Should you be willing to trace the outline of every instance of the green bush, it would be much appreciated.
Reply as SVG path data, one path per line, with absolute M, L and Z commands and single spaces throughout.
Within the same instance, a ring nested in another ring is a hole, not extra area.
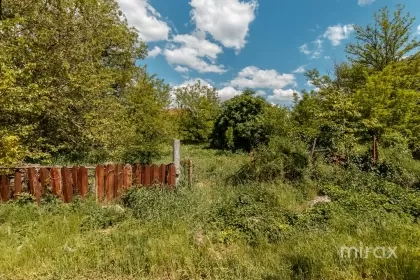
M 265 112 L 270 106 L 264 98 L 259 96 L 255 96 L 253 90 L 247 90 L 241 95 L 235 97 L 223 103 L 220 113 L 216 120 L 210 141 L 213 147 L 221 149 L 240 150 L 244 150 L 248 151 L 257 146 L 268 142 L 270 131 L 265 118 Z
M 229 197 L 220 202 L 214 207 L 214 211 L 210 219 L 210 223 L 217 228 L 221 232 L 222 242 L 229 242 L 231 238 L 242 238 L 249 244 L 254 246 L 259 244 L 279 242 L 288 228 L 287 211 L 281 208 L 276 194 L 262 188 L 256 187 L 245 187 L 240 189 L 239 193 L 233 197 Z
M 309 154 L 307 150 L 306 145 L 298 140 L 282 137 L 273 137 L 269 142 L 267 146 L 263 145 L 259 147 L 255 150 L 254 158 L 251 162 L 244 165 L 232 178 L 235 183 L 243 183 L 249 181 L 271 181 L 279 179 L 285 179 L 291 181 L 296 181 L 304 179 L 307 173 L 309 165 Z

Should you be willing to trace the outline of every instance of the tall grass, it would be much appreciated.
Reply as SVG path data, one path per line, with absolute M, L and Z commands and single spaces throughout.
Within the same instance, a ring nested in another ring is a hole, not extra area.
M 115 205 L 98 205 L 93 199 L 77 200 L 73 204 L 45 203 L 39 207 L 32 204 L 14 202 L 0 206 L 0 279 L 363 279 L 417 279 L 420 274 L 420 228 L 417 221 L 417 194 L 401 193 L 399 199 L 394 201 L 383 200 L 394 190 L 391 185 L 383 188 L 381 193 L 389 192 L 383 196 L 356 187 L 370 180 L 377 190 L 383 182 L 373 181 L 360 175 L 350 189 L 340 188 L 340 181 L 328 180 L 328 187 L 315 183 L 296 184 L 279 181 L 231 186 L 225 182 L 250 160 L 248 155 L 224 153 L 195 146 L 183 146 L 183 158 L 192 158 L 194 165 L 194 183 L 192 187 L 182 186 L 177 191 L 133 189 L 126 193 Z M 377 259 L 371 256 L 365 259 L 341 258 L 339 254 L 340 246 L 359 246 L 360 242 L 367 246 L 382 246 L 397 247 L 397 258 Z M 316 194 L 315 189 L 329 194 L 333 201 L 327 204 L 320 204 L 310 207 L 308 202 Z M 319 174 L 325 177 L 329 174 Z

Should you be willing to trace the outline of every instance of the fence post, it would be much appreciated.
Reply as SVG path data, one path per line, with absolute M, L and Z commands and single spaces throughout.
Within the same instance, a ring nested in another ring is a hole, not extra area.
M 180 171 L 181 166 L 180 161 L 181 156 L 180 153 L 180 140 L 178 139 L 174 139 L 173 142 L 173 162 L 175 166 L 176 176 L 176 184 L 174 185 L 178 186 L 178 182 L 179 184 L 181 169 Z

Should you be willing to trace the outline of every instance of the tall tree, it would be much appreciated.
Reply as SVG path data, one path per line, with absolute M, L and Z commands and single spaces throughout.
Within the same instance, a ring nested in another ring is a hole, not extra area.
M 349 55 L 350 61 L 371 67 L 378 71 L 382 70 L 388 65 L 393 62 L 399 61 L 411 52 L 416 50 L 420 46 L 420 42 L 415 39 L 417 38 L 412 38 L 413 25 L 415 18 L 411 17 L 409 13 L 403 14 L 404 5 L 397 5 L 392 18 L 387 7 L 382 8 L 374 14 L 375 21 L 374 26 L 368 25 L 366 27 L 354 25 L 355 31 L 356 43 L 347 45 L 346 51 Z
M 199 80 L 197 83 L 175 89 L 175 94 L 177 106 L 180 110 L 179 115 L 180 120 L 179 125 L 180 133 L 183 140 L 194 142 L 200 142 L 207 141 L 212 131 L 214 125 L 214 121 L 219 111 L 220 101 L 216 89 L 207 85 L 203 85 Z
M 113 0 L 69 0 L 63 1 L 55 0 L 47 1 L 37 0 L 31 1 L 9 0 L 3 3 L 3 18 L 0 25 L 0 114 L 0 127 L 7 129 L 3 135 L 16 135 L 27 151 L 28 158 L 34 160 L 58 153 L 76 153 L 85 152 L 92 144 L 87 127 L 87 116 L 102 103 L 109 104 L 122 99 L 125 90 L 138 70 L 135 65 L 136 59 L 144 58 L 147 52 L 145 44 L 140 41 L 134 29 L 130 29 L 119 13 L 117 3 Z M 111 115 L 100 115 L 105 119 Z

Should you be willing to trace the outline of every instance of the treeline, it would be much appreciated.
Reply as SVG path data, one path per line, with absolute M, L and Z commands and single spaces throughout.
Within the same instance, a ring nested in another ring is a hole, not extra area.
M 162 146 L 173 137 L 179 137 L 186 143 L 208 143 L 214 148 L 236 151 L 248 151 L 272 148 L 271 157 L 277 158 L 282 156 L 290 159 L 291 155 L 302 153 L 304 166 L 316 156 L 330 161 L 352 163 L 365 170 L 379 169 L 389 173 L 389 166 L 382 163 L 404 157 L 407 161 L 399 161 L 396 168 L 401 168 L 401 162 L 412 168 L 415 160 L 420 158 L 420 115 L 419 108 L 420 70 L 419 43 L 412 32 L 414 19 L 399 5 L 392 14 L 385 7 L 375 14 L 373 26 L 355 26 L 356 42 L 347 46 L 348 61 L 335 64 L 330 75 L 321 76 L 317 69 L 307 71 L 306 76 L 317 89 L 295 95 L 295 105 L 291 109 L 272 105 L 249 89 L 224 103 L 220 101 L 216 89 L 199 83 L 173 89 L 156 77 L 147 73 L 146 67 L 138 67 L 135 62 L 147 56 L 147 47 L 139 38 L 135 30 L 128 27 L 114 0 L 33 1 L 30 5 L 16 0 L 8 0 L 2 7 L 0 50 L 0 165 L 15 164 L 20 161 L 31 162 L 46 162 L 56 159 L 91 162 L 110 160 L 123 161 L 150 161 L 158 157 Z
M 299 95 L 295 95 L 295 105 L 290 109 L 270 105 L 251 90 L 246 90 L 242 95 L 232 98 L 219 106 L 214 102 L 201 102 L 194 105 L 185 101 L 185 96 L 199 90 L 198 86 L 179 90 L 178 99 L 181 106 L 181 132 L 185 139 L 192 141 L 208 141 L 213 147 L 234 150 L 256 150 L 256 162 L 241 175 L 242 178 L 251 176 L 262 179 L 281 177 L 288 178 L 301 178 L 309 166 L 317 160 L 356 168 L 363 171 L 374 172 L 399 184 L 414 186 L 419 186 L 420 132 L 420 63 L 419 44 L 413 31 L 414 18 L 404 12 L 404 6 L 398 5 L 392 14 L 386 6 L 374 14 L 374 24 L 366 26 L 355 26 L 355 42 L 346 46 L 348 61 L 335 63 L 329 75 L 321 75 L 317 69 L 307 71 L 305 75 L 316 88 L 310 92 L 304 91 Z M 207 93 L 200 95 L 203 100 L 211 101 L 207 96 L 209 89 L 204 89 Z
M 34 162 L 48 162 L 55 158 L 61 158 L 72 161 L 135 160 L 148 161 L 158 153 L 160 145 L 171 133 L 164 111 L 169 104 L 170 87 L 161 80 L 148 74 L 146 67 L 136 67 L 136 61 L 147 56 L 147 47 L 139 38 L 137 32 L 128 26 L 118 9 L 117 3 L 113 0 L 101 0 L 31 1 L 9 0 L 3 1 L 0 31 L 0 164 L 14 164 L 19 161 Z

